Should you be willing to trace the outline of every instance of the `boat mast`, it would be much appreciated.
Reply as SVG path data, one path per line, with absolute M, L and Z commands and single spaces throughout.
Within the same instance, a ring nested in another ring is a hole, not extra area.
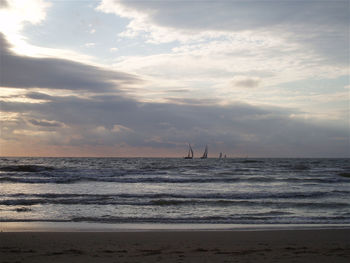
M 190 150 L 189 148 L 190 152 L 189 154 L 191 153 L 191 155 L 189 155 L 191 158 L 195 157 L 194 156 L 193 150 L 190 144 L 189 145 Z
M 202 157 L 200 158 L 202 159 L 206 159 L 208 154 L 208 147 L 206 144 L 205 150 Z
M 193 154 L 194 156 L 193 151 L 193 150 L 190 144 L 189 145 L 188 155 L 185 157 L 183 158 L 188 159 L 193 159 Z

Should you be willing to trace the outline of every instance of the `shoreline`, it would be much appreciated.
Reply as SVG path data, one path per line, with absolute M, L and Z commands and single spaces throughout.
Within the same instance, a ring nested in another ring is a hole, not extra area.
M 307 262 L 312 263 L 333 262 L 342 263 L 349 262 L 350 256 L 350 229 L 320 229 L 316 230 L 284 230 L 242 231 L 185 231 L 103 232 L 0 232 L 0 257 L 3 262 L 127 262 L 257 262 Z
M 350 224 L 167 224 L 145 223 L 122 223 L 118 224 L 112 223 L 70 222 L 0 222 L 0 231 L 3 232 L 132 232 L 165 231 L 265 231 L 298 230 L 321 230 L 344 229 L 350 229 Z

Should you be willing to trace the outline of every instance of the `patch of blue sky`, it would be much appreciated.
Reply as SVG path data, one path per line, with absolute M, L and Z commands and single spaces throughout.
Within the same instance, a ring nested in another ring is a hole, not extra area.
M 108 14 L 100 12 L 96 9 L 98 2 L 80 1 L 54 1 L 48 11 L 45 21 L 38 25 L 29 24 L 24 27 L 23 34 L 31 44 L 45 47 L 67 49 L 83 53 L 94 57 L 99 61 L 105 63 L 113 63 L 116 58 L 122 56 L 139 56 L 157 54 L 168 52 L 176 45 L 174 43 L 156 44 L 147 43 L 142 35 L 134 38 L 120 37 L 119 34 L 125 30 L 130 21 L 126 18 L 119 17 L 113 14 Z
M 24 30 L 25 36 L 29 38 L 30 42 L 37 45 L 59 48 L 64 48 L 79 47 L 84 44 L 96 40 L 96 35 L 89 33 L 93 28 L 97 31 L 103 24 L 110 22 L 110 24 L 114 24 L 114 31 L 121 31 L 127 22 L 122 19 L 115 18 L 115 16 L 103 16 L 103 21 L 101 17 L 94 11 L 94 7 L 89 2 L 75 1 L 55 1 L 47 11 L 47 15 L 45 21 L 38 25 L 27 25 Z M 108 39 L 112 37 L 107 34 Z

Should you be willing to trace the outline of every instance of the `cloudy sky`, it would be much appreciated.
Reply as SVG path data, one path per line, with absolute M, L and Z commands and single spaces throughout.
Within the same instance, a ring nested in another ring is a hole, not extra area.
M 283 0 L 254 1 L 248 0 L 165 0 L 161 1 L 103 0 L 98 1 L 0 0 L 0 119 L 1 123 L 0 156 L 145 156 L 180 157 L 186 154 L 187 144 L 191 143 L 197 156 L 201 154 L 205 145 L 209 144 L 209 156 L 216 157 L 220 151 L 232 157 L 350 157 L 350 134 L 349 111 L 350 95 L 349 72 L 349 1 Z

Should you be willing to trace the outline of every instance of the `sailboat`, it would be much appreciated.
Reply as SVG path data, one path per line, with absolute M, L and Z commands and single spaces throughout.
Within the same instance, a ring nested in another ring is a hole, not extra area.
M 193 159 L 194 154 L 193 151 L 193 150 L 190 144 L 189 145 L 189 149 L 188 154 L 185 158 L 184 156 L 184 159 Z
M 202 157 L 199 157 L 202 159 L 206 159 L 208 154 L 208 147 L 206 144 L 205 150 Z
M 220 152 L 219 157 L 220 160 L 222 157 L 222 152 Z

